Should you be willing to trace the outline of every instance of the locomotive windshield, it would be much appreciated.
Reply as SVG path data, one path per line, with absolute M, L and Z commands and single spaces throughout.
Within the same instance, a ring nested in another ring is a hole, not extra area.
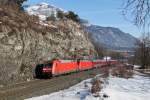
M 46 67 L 51 68 L 53 63 L 47 63 L 47 65 L 46 63 L 44 67 Z

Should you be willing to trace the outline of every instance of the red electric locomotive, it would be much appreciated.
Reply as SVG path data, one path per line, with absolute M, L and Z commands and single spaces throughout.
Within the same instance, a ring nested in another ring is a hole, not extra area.
M 98 67 L 110 64 L 115 64 L 119 62 L 116 60 L 108 60 L 110 61 L 102 60 L 92 60 L 94 61 L 88 60 L 79 60 L 81 59 L 75 60 L 62 60 L 54 59 L 56 60 L 49 61 L 43 64 L 40 64 L 36 66 L 35 73 L 36 77 L 46 76 L 44 75 L 51 77 L 49 76 L 54 76 L 63 74 L 72 72 L 81 71 L 94 68 L 97 67 Z

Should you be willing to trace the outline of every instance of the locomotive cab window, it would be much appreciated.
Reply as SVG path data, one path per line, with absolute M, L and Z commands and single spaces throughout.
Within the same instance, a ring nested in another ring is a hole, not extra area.
M 45 67 L 51 68 L 53 64 L 54 63 L 49 63 L 45 64 Z

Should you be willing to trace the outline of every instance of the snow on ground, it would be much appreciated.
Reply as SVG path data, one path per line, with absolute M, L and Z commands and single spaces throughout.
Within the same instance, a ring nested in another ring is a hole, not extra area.
M 91 79 L 86 80 L 68 89 L 64 90 L 54 93 L 51 94 L 38 97 L 34 97 L 26 100 L 150 100 L 150 77 L 140 76 L 141 75 L 136 75 L 132 78 L 128 79 L 119 78 L 115 77 L 110 77 L 104 81 L 105 85 L 100 93 L 100 94 L 104 94 L 108 95 L 108 98 L 102 98 L 102 95 L 100 99 L 100 97 L 95 97 L 90 93 L 91 83 Z M 85 84 L 89 86 L 87 87 L 85 87 Z
M 26 100 L 82 100 L 88 95 L 90 95 L 91 79 L 86 79 L 88 80 L 83 81 L 80 83 L 74 86 L 69 88 L 69 89 L 64 90 L 54 93 L 51 94 L 38 97 L 34 97 Z M 85 85 L 88 85 L 88 87 L 85 87 Z M 93 97 L 88 96 L 91 98 Z M 89 100 L 91 100 L 90 98 Z
M 134 65 L 134 68 L 137 69 L 141 67 L 140 65 Z
M 134 76 L 134 77 L 130 79 L 116 78 L 109 78 L 108 83 L 110 83 L 106 86 L 107 87 L 103 89 L 103 92 L 109 95 L 109 98 L 105 100 L 150 100 L 150 78 L 148 77 L 141 76 L 137 75 Z

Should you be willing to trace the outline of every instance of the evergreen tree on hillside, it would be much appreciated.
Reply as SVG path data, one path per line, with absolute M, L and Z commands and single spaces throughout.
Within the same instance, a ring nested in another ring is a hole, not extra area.
M 57 14 L 57 18 L 61 19 L 65 19 L 63 18 L 65 17 L 63 12 L 62 11 L 58 11 Z
M 81 21 L 79 20 L 79 16 L 73 12 L 71 11 L 69 11 L 68 14 L 67 13 L 65 17 L 72 20 L 76 22 L 77 22 Z
M 17 5 L 21 8 L 22 8 L 22 4 L 26 1 L 28 0 L 0 0 L 0 5 Z
M 55 18 L 54 14 L 52 14 L 48 17 L 47 18 L 46 20 L 49 21 L 56 21 L 56 16 Z

